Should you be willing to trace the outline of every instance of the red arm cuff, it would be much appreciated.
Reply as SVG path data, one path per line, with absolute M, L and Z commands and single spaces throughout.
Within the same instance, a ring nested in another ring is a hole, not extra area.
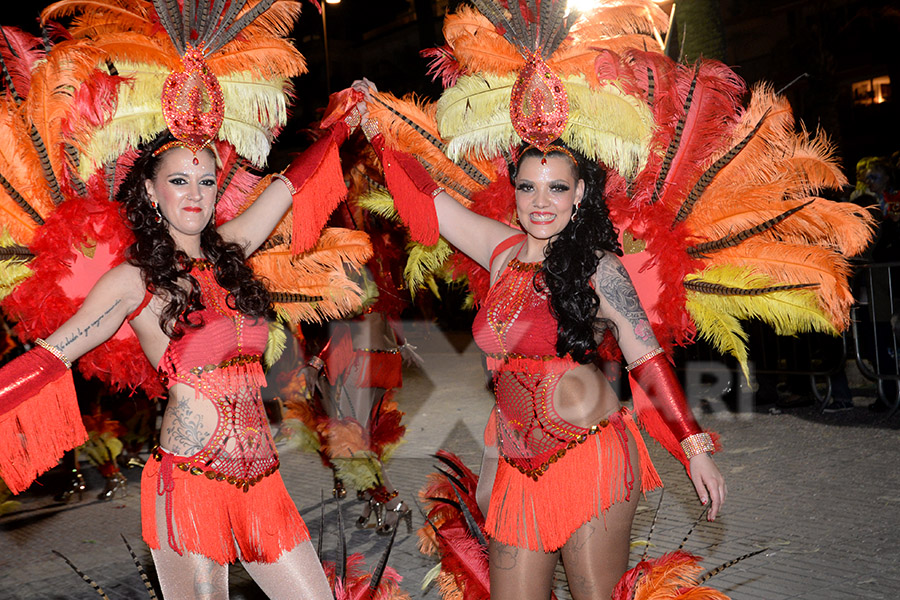
M 437 215 L 434 205 L 434 198 L 442 189 L 431 177 L 419 161 L 407 153 L 394 150 L 387 146 L 383 134 L 379 133 L 370 140 L 373 148 L 381 161 L 387 186 L 394 200 L 395 207 L 400 217 L 409 230 L 411 237 L 417 242 L 430 246 L 438 243 L 439 235 Z
M 338 121 L 309 148 L 294 160 L 285 170 L 282 175 L 289 180 L 294 189 L 292 217 L 293 226 L 292 239 L 292 253 L 296 254 L 308 250 L 314 246 L 330 215 L 348 193 L 341 167 L 338 148 L 349 136 L 350 128 L 344 121 Z
M 660 353 L 634 367 L 630 372 L 633 383 L 632 387 L 636 412 L 641 425 L 674 456 L 686 465 L 688 460 L 681 442 L 695 435 L 704 433 L 690 411 L 682 388 L 676 377 L 675 373 L 664 354 Z
M 0 371 L 0 476 L 15 494 L 27 488 L 36 477 L 56 464 L 64 452 L 84 442 L 87 438 L 79 410 L 70 372 L 62 361 L 44 348 L 38 347 L 6 364 Z

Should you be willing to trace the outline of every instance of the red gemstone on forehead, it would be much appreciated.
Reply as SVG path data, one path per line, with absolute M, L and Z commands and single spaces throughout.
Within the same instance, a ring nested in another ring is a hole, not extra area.
M 194 165 L 198 165 L 199 164 L 199 160 L 197 156 L 195 155 L 193 159 L 193 163 Z

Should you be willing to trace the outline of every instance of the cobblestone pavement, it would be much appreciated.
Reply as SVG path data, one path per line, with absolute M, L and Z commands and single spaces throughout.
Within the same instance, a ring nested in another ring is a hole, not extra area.
M 723 515 L 714 523 L 700 522 L 684 548 L 702 557 L 707 569 L 754 550 L 767 550 L 722 572 L 708 582 L 735 600 L 815 600 L 892 599 L 900 597 L 900 469 L 900 416 L 887 419 L 866 409 L 868 390 L 863 390 L 853 410 L 829 416 L 812 407 L 768 411 L 763 407 L 737 415 L 719 410 L 702 418 L 705 425 L 719 432 L 727 450 L 716 458 L 728 482 L 729 496 Z M 67 505 L 54 504 L 51 493 L 66 477 L 54 469 L 20 498 L 21 509 L 0 518 L 0 599 L 19 600 L 91 599 L 99 596 L 51 551 L 61 552 L 96 581 L 112 600 L 148 597 L 120 536 L 130 542 L 153 579 L 152 559 L 140 538 L 138 469 L 128 471 L 129 495 L 104 504 L 93 500 L 103 485 L 98 474 L 86 467 L 90 491 L 83 501 Z M 410 336 L 426 363 L 422 369 L 407 369 L 398 401 L 407 415 L 408 436 L 388 468 L 403 497 L 411 500 L 435 462 L 429 455 L 441 447 L 456 452 L 474 469 L 480 464 L 481 434 L 491 403 L 478 353 L 467 334 L 445 336 L 431 327 L 410 327 Z M 320 526 L 320 497 L 325 494 L 324 560 L 334 560 L 337 549 L 336 504 L 330 496 L 331 478 L 316 457 L 283 445 L 281 449 L 283 478 L 315 538 Z M 651 542 L 651 557 L 677 548 L 702 509 L 680 465 L 651 441 L 651 454 L 667 487 Z M 435 589 L 420 589 L 424 575 L 435 564 L 416 550 L 416 536 L 401 528 L 389 562 L 404 578 L 403 586 L 413 598 L 440 598 Z M 362 505 L 350 495 L 341 503 L 350 550 L 363 553 L 372 566 L 387 543 L 370 528 L 359 530 L 352 525 Z M 231 568 L 231 598 L 255 599 L 264 597 L 239 565 Z M 645 540 L 660 494 L 654 491 L 641 503 L 633 532 L 634 540 Z M 560 570 L 557 597 L 567 598 Z M 636 544 L 631 561 L 637 560 L 643 547 Z M 420 514 L 414 515 L 414 528 L 423 524 Z

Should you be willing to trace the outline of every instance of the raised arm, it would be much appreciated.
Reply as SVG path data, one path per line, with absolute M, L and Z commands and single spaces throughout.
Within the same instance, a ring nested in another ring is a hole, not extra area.
M 724 479 L 709 454 L 713 449 L 709 434 L 704 432 L 693 417 L 681 387 L 668 360 L 659 345 L 628 274 L 618 257 L 607 252 L 601 259 L 593 281 L 600 303 L 600 315 L 613 322 L 616 337 L 634 384 L 635 408 L 639 419 L 653 436 L 686 465 L 701 502 L 705 505 L 710 501 L 709 520 L 714 520 L 727 494 Z M 645 394 L 651 405 L 646 404 L 641 395 Z
M 391 193 L 397 194 L 398 190 L 390 189 L 391 177 L 388 170 L 395 169 L 410 185 L 404 187 L 417 189 L 419 193 L 414 202 L 432 202 L 436 214 L 439 233 L 450 243 L 484 268 L 488 268 L 494 248 L 504 240 L 521 231 L 490 218 L 477 214 L 459 203 L 434 181 L 423 167 L 413 156 L 396 149 L 392 150 L 389 158 L 385 158 L 386 149 L 384 137 L 377 122 L 369 119 L 367 105 L 377 88 L 366 79 L 355 81 L 352 88 L 364 94 L 365 100 L 357 105 L 360 113 L 363 129 L 382 163 Z M 425 207 L 426 212 L 432 207 Z
M 96 283 L 77 312 L 59 328 L 46 338 L 46 342 L 58 349 L 72 362 L 101 344 L 114 335 L 130 313 L 135 310 L 142 300 L 145 292 L 138 269 L 124 263 L 104 274 Z
M 292 195 L 286 183 L 281 179 L 273 178 L 271 182 L 253 203 L 241 214 L 220 226 L 218 230 L 225 240 L 237 243 L 244 248 L 245 256 L 252 254 L 271 234 L 292 204 Z
M 521 234 L 521 231 L 490 218 L 475 213 L 459 203 L 445 192 L 441 192 L 435 198 L 435 208 L 437 212 L 440 234 L 449 242 L 470 258 L 486 269 L 490 268 L 490 259 L 494 249 L 503 241 L 513 235 Z

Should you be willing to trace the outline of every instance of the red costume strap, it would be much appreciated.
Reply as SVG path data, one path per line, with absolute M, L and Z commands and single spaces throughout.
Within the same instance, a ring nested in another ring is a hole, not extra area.
M 331 213 L 348 194 L 341 167 L 338 148 L 350 135 L 350 127 L 343 121 L 337 121 L 330 129 L 309 148 L 293 161 L 281 175 L 291 183 L 289 187 L 293 197 L 293 225 L 291 251 L 295 254 L 308 250 L 314 246 Z
M 88 437 L 83 425 L 70 372 L 59 358 L 45 348 L 37 347 L 0 368 L 0 476 L 15 494 L 25 490 L 37 476 L 56 465 L 63 453 L 83 443 Z
M 527 236 L 524 234 L 514 234 L 497 245 L 493 251 L 489 261 L 489 269 L 491 269 L 494 261 L 499 254 L 515 245 Z
M 642 426 L 669 452 L 687 467 L 689 463 L 680 442 L 703 431 L 694 418 L 689 408 L 683 391 L 667 358 L 662 352 L 635 366 L 630 370 L 635 411 Z
M 387 186 L 394 200 L 394 204 L 400 218 L 409 229 L 410 235 L 415 241 L 428 246 L 436 244 L 439 238 L 439 229 L 437 215 L 434 205 L 434 197 L 443 190 L 432 178 L 416 158 L 404 152 L 394 150 L 386 146 L 384 135 L 379 133 L 370 139 L 373 148 L 381 161 Z
M 131 321 L 142 313 L 143 309 L 147 306 L 152 299 L 153 295 L 148 289 L 140 305 L 131 313 L 127 317 L 127 321 Z

